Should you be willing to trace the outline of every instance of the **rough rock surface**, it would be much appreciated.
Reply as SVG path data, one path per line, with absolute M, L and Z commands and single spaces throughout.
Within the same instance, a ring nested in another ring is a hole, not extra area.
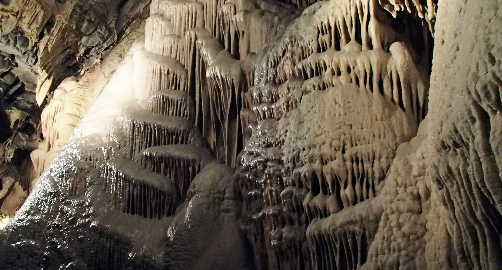
M 1 10 L 5 44 L 0 60 L 5 88 L 7 115 L 0 114 L 0 125 L 9 126 L 0 136 L 32 157 L 34 175 L 41 175 L 27 201 L 0 234 L 0 268 L 58 268 L 277 269 L 501 269 L 502 247 L 501 115 L 501 4 L 494 0 L 462 1 L 341 0 L 319 1 L 209 0 L 188 1 L 176 0 L 128 1 L 54 2 L 38 0 L 33 2 L 13 1 Z M 26 194 L 26 184 L 9 175 L 25 171 L 30 165 L 15 157 L 11 147 L 2 147 L 0 156 L 10 157 L 10 167 L 1 171 L 0 210 L 17 208 Z M 38 123 L 36 112 L 11 109 L 29 92 L 31 104 L 45 107 L 40 116 L 41 143 L 29 144 L 31 132 L 17 132 L 22 122 Z M 29 86 L 27 73 L 15 73 L 19 66 L 38 67 L 36 93 L 16 90 L 16 85 Z M 149 10 L 149 17 L 127 26 L 145 10 Z
M 427 261 L 429 267 L 475 268 L 494 269 L 501 267 L 501 250 L 500 233 L 501 210 L 500 206 L 501 170 L 501 157 L 502 149 L 500 144 L 501 132 L 500 118 L 501 102 L 500 95 L 501 61 L 502 57 L 500 44 L 496 40 L 500 39 L 502 18 L 499 14 L 502 5 L 495 1 L 464 4 L 460 1 L 445 1 L 440 3 L 437 25 L 437 41 L 434 54 L 434 64 L 431 83 L 432 91 L 430 106 L 432 116 L 429 128 L 431 161 L 429 166 L 431 179 L 434 183 L 432 209 L 435 216 L 430 218 L 428 228 L 429 240 L 426 247 L 430 260 Z M 446 245 L 454 252 L 448 253 L 441 249 L 441 245 Z M 447 259 L 448 264 L 440 262 L 442 258 Z
M 71 133 L 73 127 L 85 112 L 87 100 L 92 100 L 96 81 L 96 77 L 99 73 L 101 65 L 95 65 L 103 56 L 110 54 L 110 49 L 126 39 L 141 17 L 148 12 L 148 0 L 121 1 L 76 1 L 42 0 L 10 0 L 0 2 L 0 145 L 0 169 L 5 177 L 16 179 L 26 194 L 33 186 L 32 180 L 38 177 L 45 168 L 34 167 L 30 160 L 30 152 L 38 148 L 42 148 L 48 163 L 52 160 Z M 60 123 L 59 131 L 47 130 L 59 125 L 53 120 L 40 119 L 49 114 L 53 116 L 55 110 L 64 114 L 65 124 Z M 11 215 L 18 208 L 13 208 L 6 212 L 2 211 L 2 215 Z M 51 152 L 55 142 L 60 144 L 58 149 Z M 57 101 L 46 107 L 54 96 Z M 65 96 L 60 92 L 73 92 Z M 45 113 L 41 115 L 42 107 L 46 108 Z M 53 92 L 57 88 L 64 91 Z M 93 66 L 90 72 L 85 72 Z

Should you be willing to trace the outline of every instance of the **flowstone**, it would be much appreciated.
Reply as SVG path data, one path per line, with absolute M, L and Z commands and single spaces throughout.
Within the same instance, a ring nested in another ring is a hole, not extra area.
M 23 207 L 0 234 L 0 269 L 32 268 L 264 269 L 501 269 L 502 177 L 500 173 L 501 99 L 501 5 L 497 1 L 311 0 L 306 1 L 222 0 L 152 0 L 149 6 L 149 15 L 127 39 L 119 43 L 103 61 L 81 70 L 82 76 L 64 78 L 57 65 L 46 57 L 69 49 L 54 59 L 65 60 L 80 47 L 70 42 L 81 39 L 62 22 L 54 22 L 54 32 L 71 34 L 68 44 L 57 44 L 57 38 L 47 38 L 40 55 L 41 72 L 37 89 L 39 103 L 45 107 L 40 119 L 43 140 L 31 155 L 39 180 Z M 114 27 L 98 28 L 95 23 L 78 21 L 91 51 L 114 44 L 107 34 L 121 28 L 119 20 Z M 24 21 L 20 28 L 30 41 L 56 11 L 32 12 L 40 4 L 51 0 L 38 1 L 25 7 L 33 26 Z M 7 204 L 6 195 L 17 188 L 10 177 L 0 191 L 2 207 Z M 0 76 L 14 85 L 9 58 L 0 54 L 6 75 Z M 15 24 L 12 18 L 2 23 L 2 31 Z M 87 9 L 77 3 L 70 15 Z M 135 10 L 132 1 L 124 1 L 124 8 Z M 103 33 L 101 39 L 91 33 Z

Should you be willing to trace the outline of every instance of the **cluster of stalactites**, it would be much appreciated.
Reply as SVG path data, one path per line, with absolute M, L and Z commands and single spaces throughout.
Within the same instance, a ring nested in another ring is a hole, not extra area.
M 219 41 L 215 38 L 205 29 L 191 29 L 187 34 L 187 43 L 192 45 L 189 50 L 193 56 L 195 56 L 194 62 L 190 64 L 190 69 L 197 71 L 190 74 L 189 82 L 192 93 L 195 99 L 195 121 L 202 131 L 203 135 L 211 148 L 216 154 L 218 158 L 230 165 L 234 166 L 237 154 L 240 148 L 238 144 L 241 132 L 240 120 L 239 116 L 241 105 L 241 98 L 240 94 L 243 90 L 243 75 L 240 67 L 241 62 L 237 60 L 227 51 L 223 47 Z
M 43 136 L 43 140 L 40 144 L 38 149 L 33 151 L 31 155 L 35 169 L 35 177 L 40 176 L 54 158 L 61 150 L 61 149 L 71 137 L 76 126 L 80 121 L 90 105 L 89 101 L 92 97 L 93 86 L 92 82 L 99 73 L 99 68 L 92 69 L 78 81 L 73 77 L 66 79 L 54 92 L 53 97 L 43 110 L 41 116 L 41 129 Z
M 204 29 L 212 36 L 224 45 L 222 46 L 234 55 L 237 55 L 239 47 L 238 33 L 234 23 L 237 10 L 239 9 L 235 3 L 223 1 L 208 0 L 198 1 L 156 0 L 152 2 L 150 9 L 151 17 L 147 20 L 146 31 L 147 35 L 146 44 L 147 49 L 151 51 L 165 56 L 170 47 L 183 46 L 177 42 L 169 45 L 170 41 L 168 39 L 172 38 L 185 37 L 188 31 L 195 28 Z M 184 63 L 189 66 L 190 59 Z M 185 56 L 190 55 L 186 49 Z M 185 49 L 191 44 L 185 44 Z M 239 7 L 243 3 L 237 3 Z
M 303 87 L 306 93 L 316 90 L 324 90 L 341 85 L 354 84 L 359 87 L 380 95 L 391 101 L 413 117 L 418 124 L 426 115 L 427 93 L 427 82 L 422 79 L 418 70 L 414 64 L 410 53 L 402 42 L 392 43 L 389 54 L 380 50 L 337 52 L 331 51 L 312 55 L 298 64 L 293 71 L 296 76 L 305 80 Z
M 185 44 L 182 36 L 175 34 L 171 21 L 159 14 L 153 14 L 146 20 L 145 33 L 145 49 L 159 55 L 166 56 L 177 59 L 183 59 L 182 63 L 186 64 L 185 55 Z
M 159 219 L 174 214 L 175 207 L 178 200 L 178 196 L 176 191 L 169 180 L 159 175 L 142 169 L 138 164 L 125 160 L 120 162 L 109 161 L 101 165 L 99 169 L 100 175 L 105 181 L 105 192 L 109 194 L 113 197 L 113 204 L 115 208 L 126 214 L 137 215 L 152 219 L 153 218 Z
M 208 139 L 217 156 L 226 163 L 234 167 L 238 151 L 238 144 L 241 139 L 240 137 L 241 133 L 240 119 L 239 115 L 241 106 L 241 94 L 243 91 L 243 76 L 240 67 L 240 61 L 236 60 L 226 51 L 222 50 L 217 56 L 213 64 L 207 67 L 206 75 L 209 99 L 210 115 L 212 126 L 211 130 L 215 131 L 212 137 Z M 223 145 L 219 145 L 219 141 L 223 141 Z
M 257 121 L 268 119 L 274 119 L 278 120 L 283 118 L 290 112 L 296 108 L 298 104 L 298 100 L 296 95 L 295 90 L 300 88 L 302 84 L 301 80 L 294 79 L 286 81 L 284 84 L 278 85 L 274 83 L 268 83 L 267 85 L 257 88 L 250 89 L 250 104 L 256 104 L 251 107 L 251 109 L 254 114 Z
M 249 98 L 242 95 L 249 87 L 252 82 L 249 78 L 250 74 L 243 73 L 239 59 L 245 59 L 251 52 L 256 53 L 260 52 L 268 41 L 279 33 L 281 21 L 288 20 L 296 12 L 294 8 L 275 3 L 261 3 L 249 1 L 239 1 L 205 0 L 197 1 L 153 0 L 150 9 L 151 15 L 146 24 L 145 52 L 137 54 L 135 65 L 136 91 L 142 105 L 155 92 L 170 89 L 187 91 L 194 100 L 195 123 L 202 131 L 203 135 L 218 158 L 233 166 L 241 149 L 244 138 L 244 130 L 254 121 Z M 244 106 L 244 118 L 238 116 Z M 169 58 L 177 62 L 173 64 Z M 250 69 L 248 73 L 255 71 Z
M 292 23 L 278 42 L 267 49 L 266 55 L 258 57 L 253 76 L 244 75 L 254 83 L 245 96 L 257 122 L 242 155 L 244 205 L 250 218 L 246 222 L 264 227 L 265 231 L 249 229 L 250 238 L 255 240 L 254 247 L 265 247 L 267 254 L 276 254 L 276 259 L 268 257 L 270 265 L 280 264 L 282 268 L 302 269 L 306 265 L 316 269 L 335 267 L 356 269 L 366 261 L 368 249 L 376 228 L 355 230 L 342 224 L 335 233 L 324 234 L 311 224 L 338 214 L 344 208 L 354 209 L 377 195 L 380 183 L 384 180 L 398 145 L 412 138 L 427 111 L 428 81 L 427 74 L 430 44 L 428 38 L 429 30 L 412 31 L 424 26 L 412 16 L 391 14 L 375 1 L 332 1 L 306 8 L 302 16 Z M 288 232 L 295 231 L 303 235 L 301 228 L 312 229 L 307 241 L 303 237 L 288 238 Z M 409 27 L 409 32 L 403 32 L 403 27 Z M 284 156 L 279 161 L 275 156 Z M 271 138 L 268 133 L 278 135 Z
M 355 229 L 346 230 L 342 230 L 335 232 L 313 231 L 311 230 L 307 232 L 307 237 L 310 248 L 310 259 L 314 269 L 358 269 L 365 263 L 367 256 L 369 234 L 363 229 L 353 230 Z
M 78 114 L 72 113 L 71 112 L 79 107 L 78 101 L 85 100 L 83 94 L 77 95 L 79 94 L 66 93 L 64 89 L 56 89 L 54 97 L 49 104 L 43 111 L 41 116 L 42 128 L 46 144 L 46 150 L 49 151 L 57 146 L 62 147 L 57 142 L 60 138 L 66 141 L 71 134 L 71 132 L 80 119 Z M 68 124 L 68 128 L 64 127 Z
M 405 12 L 410 13 L 426 21 L 429 26 L 430 31 L 434 33 L 434 28 L 436 17 L 438 2 L 438 0 L 432 0 L 420 1 L 412 0 L 414 1 L 404 0 L 378 0 L 381 6 L 389 12 L 396 16 L 397 12 Z
M 154 113 L 164 115 L 171 116 L 175 116 L 185 118 L 193 122 L 195 118 L 195 106 L 192 99 L 186 92 L 178 90 L 166 90 L 156 92 L 151 96 L 148 102 L 148 110 Z
M 266 61 L 267 65 L 263 67 L 262 76 L 257 82 L 264 80 L 268 82 L 284 83 L 293 74 L 292 69 L 298 62 L 308 57 L 313 53 L 319 53 L 330 50 L 340 51 L 363 50 L 373 50 L 380 49 L 388 53 L 391 44 L 398 41 L 416 42 L 421 43 L 425 42 L 423 36 L 417 36 L 411 41 L 408 33 L 403 33 L 401 29 L 395 29 L 401 22 L 372 1 L 364 1 L 353 0 L 349 1 L 332 1 L 324 4 L 320 10 L 317 6 L 311 7 L 312 11 L 304 12 L 305 14 L 316 13 L 312 15 L 305 15 L 296 20 L 277 45 L 268 53 Z M 299 37 L 296 33 L 299 27 L 304 34 Z M 415 21 L 416 24 L 421 25 L 421 21 Z M 309 25 L 306 30 L 302 24 Z M 412 33 L 416 35 L 422 35 L 425 33 Z M 392 27 L 388 24 L 397 24 Z
M 126 111 L 126 116 L 123 117 L 124 125 L 123 130 L 125 134 L 128 148 L 128 156 L 132 158 L 144 149 L 155 146 L 174 144 L 187 144 L 202 145 L 198 131 L 188 119 L 178 117 L 166 116 L 139 109 L 132 108 Z
M 155 92 L 170 89 L 186 91 L 194 101 L 195 119 L 191 118 L 202 131 L 204 137 L 218 157 L 234 167 L 237 154 L 241 147 L 243 129 L 239 115 L 242 106 L 241 93 L 245 91 L 246 85 L 240 65 L 242 63 L 234 58 L 240 56 L 238 48 L 242 47 L 240 36 L 251 31 L 247 28 L 238 30 L 235 21 L 238 20 L 237 12 L 245 8 L 257 9 L 254 5 L 221 1 L 196 1 L 190 2 L 158 0 L 153 2 L 150 9 L 151 15 L 146 24 L 145 52 L 137 55 L 135 63 L 136 89 L 139 100 L 150 98 L 149 108 L 154 109 L 151 102 L 155 97 Z M 249 40 L 246 42 L 256 44 L 256 41 Z M 262 38 L 261 44 L 266 41 Z
M 187 70 L 182 63 L 175 59 L 168 56 L 161 56 L 146 50 L 138 50 L 134 56 L 134 68 L 136 97 L 141 107 L 147 107 L 148 98 L 155 92 L 161 90 L 173 89 L 187 91 L 188 84 L 187 83 Z
M 183 200 L 186 198 L 188 189 L 195 176 L 209 163 L 214 159 L 206 149 L 193 145 L 185 145 L 179 144 L 177 145 L 166 145 L 147 148 L 140 153 L 140 157 L 138 157 L 143 167 L 159 174 L 167 176 L 170 178 L 173 184 L 177 189 L 179 197 Z

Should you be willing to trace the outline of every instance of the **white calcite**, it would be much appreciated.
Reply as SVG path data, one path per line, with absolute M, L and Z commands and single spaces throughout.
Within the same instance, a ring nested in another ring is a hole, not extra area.
M 188 144 L 201 145 L 202 141 L 198 131 L 192 123 L 186 118 L 174 116 L 165 116 L 160 114 L 156 114 L 149 111 L 133 107 L 126 110 L 123 117 L 123 128 L 126 135 L 126 142 L 129 149 L 130 157 L 133 157 L 143 149 L 150 147 L 171 144 Z
M 41 116 L 45 151 L 57 148 L 61 153 L 32 152 L 33 160 L 39 170 L 47 167 L 25 205 L 0 234 L 7 247 L 0 247 L 1 266 L 28 268 L 34 265 L 85 268 L 260 269 L 496 269 L 502 265 L 500 229 L 502 203 L 500 167 L 501 101 L 499 7 L 496 1 L 460 1 L 342 0 L 318 1 L 204 0 L 152 0 L 149 17 L 144 22 L 144 37 L 139 37 L 113 73 L 104 87 L 101 75 L 100 90 L 91 99 L 79 85 L 92 83 L 92 69 L 78 81 L 67 80 L 57 88 Z M 30 257 L 23 263 L 15 258 Z
M 171 116 L 176 116 L 186 118 L 192 121 L 195 119 L 195 106 L 193 100 L 187 92 L 179 90 L 165 90 L 163 91 L 159 91 L 151 96 L 148 102 L 148 109 L 154 113 L 159 114 Z

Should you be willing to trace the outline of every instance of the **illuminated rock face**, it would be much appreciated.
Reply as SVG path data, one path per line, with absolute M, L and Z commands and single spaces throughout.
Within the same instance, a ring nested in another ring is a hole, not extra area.
M 12 0 L 0 1 L 0 170 L 1 178 L 13 178 L 25 194 L 33 187 L 33 179 L 39 176 L 61 149 L 93 100 L 93 90 L 99 91 L 111 71 L 117 67 L 110 61 L 105 61 L 104 65 L 94 65 L 95 60 L 110 53 L 110 47 L 115 47 L 112 54 L 118 54 L 128 45 L 126 41 L 131 34 L 127 27 L 140 23 L 150 1 L 137 0 L 115 1 Z M 3 210 L 1 216 L 5 214 L 12 215 L 16 208 Z M 40 106 L 46 110 L 42 116 Z M 52 105 L 46 105 L 54 98 Z M 113 46 L 121 40 L 121 45 Z
M 151 0 L 148 17 L 125 38 L 81 76 L 66 78 L 55 62 L 41 63 L 37 99 L 46 101 L 41 117 L 43 140 L 31 155 L 39 179 L 30 196 L 6 229 L 0 232 L 0 268 L 64 267 L 88 268 L 249 269 L 499 269 L 502 265 L 500 179 L 501 94 L 500 6 L 494 1 L 387 1 L 365 0 L 298 1 L 206 0 L 201 1 Z M 37 27 L 22 26 L 27 36 Z M 44 22 L 45 13 L 33 12 Z M 49 87 L 58 77 L 63 83 Z

